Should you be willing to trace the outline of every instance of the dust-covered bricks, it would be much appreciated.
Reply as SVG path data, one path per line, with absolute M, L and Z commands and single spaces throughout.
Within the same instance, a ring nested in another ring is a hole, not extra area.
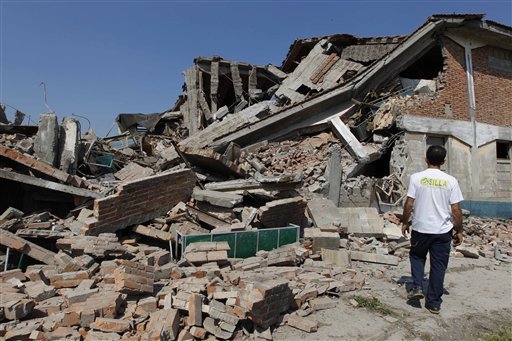
M 116 264 L 118 265 L 114 271 L 115 285 L 115 290 L 119 292 L 130 294 L 153 294 L 154 274 L 154 267 L 127 260 L 115 260 Z
M 288 280 L 284 279 L 277 279 L 259 278 L 253 277 L 253 278 L 241 280 L 239 284 L 240 288 L 239 294 L 236 300 L 236 305 L 241 309 L 238 311 L 245 311 L 247 318 L 251 320 L 257 325 L 266 328 L 280 321 L 281 315 L 288 310 L 293 301 L 293 294 L 288 285 Z

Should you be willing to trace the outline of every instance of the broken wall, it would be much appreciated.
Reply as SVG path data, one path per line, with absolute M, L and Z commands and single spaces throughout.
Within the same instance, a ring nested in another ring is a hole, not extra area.
M 375 190 L 374 192 L 375 179 L 362 176 L 359 177 L 347 179 L 343 182 L 341 186 L 340 197 L 340 203 L 339 207 L 370 207 L 375 200 Z
M 512 51 L 508 50 L 494 48 L 489 46 L 484 46 L 472 50 L 472 59 L 476 106 L 477 115 L 476 119 L 480 122 L 495 125 L 512 126 L 512 93 L 511 89 L 512 85 Z
M 125 227 L 147 221 L 164 214 L 180 201 L 187 201 L 192 193 L 196 179 L 193 173 L 190 169 L 185 169 L 152 176 L 128 182 L 120 186 L 116 194 L 100 199 L 94 200 L 94 217 L 82 228 L 81 233 L 88 235 L 98 235 L 99 233 L 114 232 Z
M 478 147 L 476 159 L 472 157 L 471 146 L 451 136 L 443 136 L 447 153 L 447 166 L 444 170 L 458 179 L 465 200 L 502 200 L 509 201 L 512 196 L 512 164 L 509 159 L 497 159 L 496 140 Z M 425 155 L 428 147 L 427 138 L 434 135 L 428 134 L 406 132 L 401 140 L 397 141 L 391 153 L 390 172 L 401 175 L 402 180 L 407 186 L 410 175 L 426 168 Z M 477 167 L 471 167 L 472 162 L 478 162 Z M 477 169 L 478 173 L 473 176 L 473 169 Z M 476 177 L 479 182 L 472 181 Z
M 420 116 L 424 116 L 432 118 L 443 118 L 461 120 L 469 120 L 468 107 L 468 97 L 467 93 L 464 48 L 449 38 L 445 37 L 442 40 L 442 51 L 444 59 L 444 63 L 440 81 L 440 87 L 430 100 L 424 101 L 419 105 L 404 109 L 404 113 Z

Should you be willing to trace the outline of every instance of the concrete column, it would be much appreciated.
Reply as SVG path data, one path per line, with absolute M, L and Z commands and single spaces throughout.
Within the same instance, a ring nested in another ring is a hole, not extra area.
M 73 175 L 77 174 L 76 173 L 78 155 L 79 151 L 80 133 L 78 122 L 74 118 L 65 117 L 62 122 L 60 129 L 60 163 L 59 167 L 61 170 Z
M 59 127 L 57 121 L 57 115 L 51 113 L 40 114 L 40 119 L 37 133 L 34 145 L 34 151 L 36 156 L 41 160 L 46 162 L 54 167 L 57 167 L 58 149 L 59 148 L 58 141 Z
M 340 196 L 342 176 L 341 157 L 341 148 L 339 144 L 333 144 L 329 149 L 329 178 L 328 176 L 329 189 L 328 198 L 338 207 L 340 203 Z

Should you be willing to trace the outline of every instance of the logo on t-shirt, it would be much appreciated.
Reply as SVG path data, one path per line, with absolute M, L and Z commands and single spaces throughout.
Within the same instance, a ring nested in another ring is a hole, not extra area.
M 425 178 L 421 178 L 420 183 L 423 186 L 433 187 L 444 188 L 448 188 L 448 181 L 446 180 L 433 178 L 423 177 Z

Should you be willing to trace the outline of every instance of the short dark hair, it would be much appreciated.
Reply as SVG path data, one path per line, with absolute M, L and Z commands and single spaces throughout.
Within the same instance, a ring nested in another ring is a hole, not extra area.
M 428 163 L 435 166 L 439 166 L 443 164 L 445 160 L 446 154 L 446 149 L 442 146 L 438 145 L 434 145 L 432 146 L 431 146 L 427 149 L 426 156 Z

